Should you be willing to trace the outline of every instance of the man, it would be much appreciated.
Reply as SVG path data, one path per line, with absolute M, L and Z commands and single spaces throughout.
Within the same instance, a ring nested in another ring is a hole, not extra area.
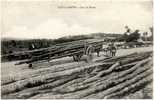
M 102 44 L 99 44 L 97 48 L 96 49 L 97 57 L 100 57 L 100 52 L 102 49 Z
M 32 43 L 30 44 L 29 45 L 29 50 L 34 50 L 35 49 L 35 45 Z
M 111 46 L 111 55 L 112 57 L 116 55 L 116 48 L 113 43 Z
M 107 53 L 109 49 L 108 50 L 109 46 L 107 44 L 105 45 L 103 45 L 103 50 L 105 54 L 106 56 L 107 54 Z

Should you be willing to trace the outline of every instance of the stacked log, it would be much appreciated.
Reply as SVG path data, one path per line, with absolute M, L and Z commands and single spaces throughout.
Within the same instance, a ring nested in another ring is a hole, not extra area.
M 4 82 L 1 87 L 2 98 L 25 98 L 23 99 L 34 98 L 37 94 L 36 98 L 39 94 L 43 94 L 50 93 L 55 94 L 55 98 L 67 99 L 68 98 L 76 99 L 87 98 L 100 98 L 98 99 L 107 98 L 123 98 L 123 96 L 131 94 L 141 90 L 142 89 L 147 85 L 152 82 L 152 58 L 151 56 L 152 52 L 145 52 L 141 53 L 135 53 L 123 56 L 115 57 L 104 60 L 103 59 L 90 64 L 81 65 L 77 67 L 69 67 L 64 70 L 55 71 L 51 70 L 47 71 L 51 73 L 44 73 L 36 76 L 30 77 L 26 77 L 21 80 L 15 80 L 14 82 L 8 83 L 7 84 Z M 44 69 L 46 71 L 47 69 Z
M 36 62 L 42 60 L 50 60 L 64 57 L 68 56 L 72 56 L 78 54 L 79 54 L 83 55 L 85 52 L 85 47 L 86 49 L 89 45 L 93 45 L 95 48 L 96 50 L 99 46 L 100 49 L 100 43 L 101 45 L 103 41 L 102 40 L 100 41 L 94 42 L 94 41 L 92 42 L 88 42 L 90 43 L 83 41 L 77 41 L 66 43 L 58 44 L 48 48 L 46 48 L 35 50 L 30 51 L 26 52 L 26 50 L 24 53 L 31 55 L 31 58 L 25 61 L 22 61 L 16 64 L 17 65 L 23 64 L 26 63 L 31 63 Z M 21 53 L 17 54 L 20 55 L 20 54 Z

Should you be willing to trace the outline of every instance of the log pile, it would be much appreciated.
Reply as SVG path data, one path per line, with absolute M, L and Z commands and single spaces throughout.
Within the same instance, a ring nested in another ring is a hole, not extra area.
M 26 63 L 32 63 L 43 60 L 49 60 L 56 59 L 69 56 L 73 56 L 79 54 L 83 55 L 85 53 L 86 49 L 89 45 L 93 45 L 94 49 L 95 50 L 99 48 L 103 45 L 103 41 L 102 40 L 88 41 L 89 40 L 85 41 L 81 40 L 79 41 L 75 41 L 67 43 L 58 44 L 48 48 L 46 48 L 35 50 L 28 51 L 22 52 L 25 53 L 27 56 L 27 54 L 31 56 L 30 58 L 24 61 L 22 61 L 16 64 L 17 65 L 23 64 Z M 22 53 L 18 53 L 18 55 L 22 54 Z
M 144 88 L 150 83 L 152 82 L 152 52 L 144 52 L 140 53 L 135 53 L 127 55 L 116 57 L 110 58 L 103 60 L 103 59 L 90 64 L 81 65 L 76 67 L 66 68 L 66 70 L 53 71 L 53 70 L 48 69 L 44 69 L 44 71 L 48 71 L 50 73 L 45 73 L 29 77 L 25 77 L 20 79 L 17 79 L 9 83 L 9 82 L 1 82 L 3 83 L 1 87 L 2 98 L 16 98 L 20 99 L 25 98 L 23 99 L 34 98 L 39 98 L 41 93 L 42 96 L 46 94 L 50 94 L 52 95 L 48 97 L 51 99 L 57 98 L 58 99 L 67 99 L 69 98 L 74 99 L 93 98 L 97 99 L 110 98 L 123 98 L 124 96 L 132 94 L 136 92 L 136 91 L 140 91 Z M 35 73 L 39 73 L 41 71 L 35 71 Z

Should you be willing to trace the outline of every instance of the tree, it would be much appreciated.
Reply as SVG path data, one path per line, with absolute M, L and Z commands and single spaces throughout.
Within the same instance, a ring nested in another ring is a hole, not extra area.
M 131 29 L 127 26 L 125 26 L 126 32 L 123 34 L 129 34 L 131 31 Z
M 151 27 L 149 28 L 151 33 L 153 33 L 153 27 Z
M 134 32 L 129 35 L 128 40 L 129 42 L 133 42 L 138 40 L 140 37 L 139 30 L 135 30 Z
M 12 46 L 15 47 L 16 47 L 16 41 L 15 40 L 11 40 Z
M 122 37 L 124 41 L 128 42 L 132 42 L 137 41 L 140 37 L 140 35 L 139 30 L 135 30 L 134 32 L 129 34 L 125 33 L 124 33 L 123 37 Z
M 153 41 L 153 27 L 151 27 L 149 28 L 151 33 L 150 40 Z

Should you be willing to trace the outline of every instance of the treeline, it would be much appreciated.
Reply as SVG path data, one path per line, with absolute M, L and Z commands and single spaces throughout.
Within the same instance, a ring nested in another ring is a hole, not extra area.
M 109 41 L 113 40 L 109 38 L 112 37 L 116 38 L 122 36 L 121 34 L 117 34 L 111 33 L 110 34 L 106 33 L 91 33 L 93 34 L 85 35 L 69 36 L 63 37 L 56 39 L 31 39 L 27 40 L 11 39 L 2 39 L 1 42 L 1 53 L 2 55 L 11 53 L 19 51 L 27 50 L 31 50 L 34 49 L 32 46 L 32 44 L 35 48 L 35 49 L 43 48 L 49 47 L 54 45 L 57 44 L 61 43 L 74 41 L 87 39 L 100 38 L 104 38 L 105 41 Z
M 84 35 L 79 35 L 77 36 L 72 36 L 64 37 L 56 39 L 32 39 L 26 40 L 10 39 L 2 39 L 1 42 L 1 52 L 2 56 L 4 54 L 8 54 L 14 52 L 26 50 L 31 50 L 33 49 L 32 44 L 35 48 L 36 49 L 49 47 L 53 45 L 65 42 L 69 42 L 74 41 L 85 39 L 91 39 L 92 37 Z
M 124 34 L 116 38 L 116 42 L 117 41 L 121 42 L 119 41 L 131 42 L 136 42 L 139 40 L 137 39 L 142 39 L 144 41 L 153 41 L 153 36 L 152 35 L 150 36 L 141 36 L 141 32 L 140 34 L 139 30 L 135 30 L 134 32 L 127 34 L 129 33 L 124 33 Z

